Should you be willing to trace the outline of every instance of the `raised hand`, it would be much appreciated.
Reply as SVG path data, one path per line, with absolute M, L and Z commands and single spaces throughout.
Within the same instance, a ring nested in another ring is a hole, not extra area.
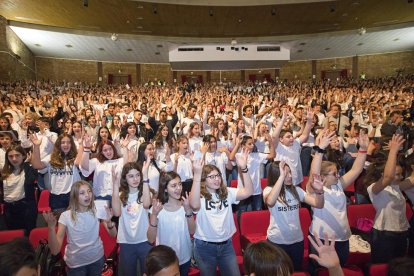
M 309 234 L 308 238 L 309 240 L 319 255 L 314 254 L 310 254 L 309 257 L 315 260 L 322 266 L 328 268 L 333 268 L 339 266 L 339 259 L 335 249 L 335 235 L 333 235 L 330 240 L 327 233 L 324 234 L 324 242 L 323 244 L 316 233 L 314 232 L 315 242 Z
M 313 109 L 312 111 L 311 107 L 307 107 L 306 120 L 311 121 L 313 120 L 314 114 Z
M 191 211 L 192 213 L 192 210 L 190 206 L 189 197 L 189 193 L 187 192 L 184 193 L 186 194 L 182 196 L 182 203 L 186 214 L 190 213 Z
M 160 213 L 159 212 L 163 209 L 163 206 L 160 201 L 154 198 L 152 201 L 152 214 L 156 216 Z
M 313 174 L 313 181 L 310 183 L 312 188 L 315 192 L 323 192 L 324 182 L 319 174 Z
M 243 149 L 240 154 L 236 156 L 236 160 L 237 166 L 241 169 L 246 169 L 247 167 L 247 161 L 249 154 L 247 149 Z
M 112 179 L 113 187 L 114 190 L 119 190 L 120 173 L 117 169 L 117 165 L 112 165 L 111 168 Z
M 57 220 L 53 213 L 51 212 L 46 212 L 42 213 L 42 215 L 44 219 L 48 226 L 48 227 L 52 228 L 56 227 L 57 221 Z
M 369 140 L 368 135 L 361 132 L 360 132 L 358 140 L 359 148 L 361 150 L 362 150 L 366 151 L 368 148 L 369 144 Z
M 203 168 L 204 164 L 204 158 L 200 158 L 202 159 L 194 160 L 193 163 L 193 172 L 194 174 L 198 174 L 201 175 L 202 173 Z
M 322 131 L 321 131 L 317 138 L 317 145 L 322 149 L 326 149 L 330 144 L 335 137 L 336 135 L 334 131 L 330 132 L 328 131 L 330 130 L 324 130 Z
M 85 132 L 83 136 L 83 146 L 86 148 L 91 148 L 92 146 L 92 139 L 90 135 L 89 135 Z
M 278 177 L 282 177 L 284 178 L 286 176 L 287 172 L 286 170 L 288 169 L 284 166 L 286 166 L 286 162 L 282 160 L 282 161 L 279 162 L 279 168 L 280 176 Z
M 39 146 L 40 146 L 41 142 L 41 140 L 39 140 L 36 134 L 37 133 L 33 133 L 29 135 L 29 137 L 30 141 L 34 144 L 32 145 Z
M 149 167 L 151 162 L 151 160 L 149 156 L 147 156 L 146 160 L 143 162 L 142 171 L 144 175 L 145 173 L 148 174 Z
M 107 217 L 108 218 L 104 221 L 108 223 L 112 221 L 111 220 L 113 216 L 113 212 L 112 208 L 110 208 L 106 206 L 105 205 L 105 210 Z
M 404 144 L 405 140 L 402 135 L 396 134 L 394 134 L 388 145 L 390 152 L 392 151 L 394 152 L 398 152 L 401 146 Z

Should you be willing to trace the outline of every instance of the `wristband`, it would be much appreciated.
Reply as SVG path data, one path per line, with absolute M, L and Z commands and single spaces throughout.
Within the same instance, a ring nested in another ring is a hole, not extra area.
M 157 225 L 150 224 L 152 223 L 150 221 L 149 224 L 151 227 L 157 228 Z
M 324 194 L 324 190 L 323 190 L 319 192 L 315 191 L 314 193 L 318 195 L 323 195 Z
M 82 152 L 87 153 L 91 153 L 91 151 L 89 150 L 85 150 Z
M 359 150 L 358 153 L 361 153 L 366 154 L 367 152 L 367 150 Z
M 189 213 L 191 214 L 185 214 L 186 219 L 187 218 L 189 218 L 193 217 L 193 213 Z
M 248 168 L 247 167 L 244 169 L 240 169 L 242 173 L 247 173 L 248 172 Z
M 312 147 L 313 150 L 319 153 L 324 153 L 322 154 L 326 153 L 326 150 L 325 149 L 321 149 L 320 147 L 315 145 L 315 146 Z
M 113 229 L 115 227 L 115 223 L 113 222 L 112 222 L 110 227 L 107 222 L 107 228 L 109 229 Z
M 143 179 L 143 183 L 148 184 L 150 183 L 150 180 L 149 179 L 145 179 L 144 181 Z
M 82 148 L 87 149 L 91 149 L 91 147 L 85 147 L 85 146 Z

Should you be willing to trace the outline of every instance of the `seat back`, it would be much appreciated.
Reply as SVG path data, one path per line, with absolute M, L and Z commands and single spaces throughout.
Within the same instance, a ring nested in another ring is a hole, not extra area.
M 357 222 L 359 218 L 367 218 L 373 220 L 374 220 L 376 212 L 375 209 L 372 204 L 358 204 L 356 205 L 348 205 L 347 208 L 348 221 L 350 226 L 356 228 L 357 226 Z
M 374 264 L 370 266 L 369 271 L 369 275 L 372 276 L 387 276 L 388 270 L 388 265 L 386 264 Z
M 230 187 L 235 188 L 237 188 L 238 185 L 238 181 L 233 179 L 232 181 L 231 179 L 230 186 Z
M 33 247 L 35 248 L 39 245 L 39 241 L 42 240 L 48 240 L 48 227 L 43 227 L 39 228 L 36 228 L 31 231 L 29 236 L 29 240 Z
M 111 237 L 108 232 L 105 228 L 102 223 L 100 224 L 99 235 L 103 243 L 104 253 L 105 257 L 106 257 L 110 256 L 113 251 L 117 248 L 117 242 L 116 237 Z
M 232 237 L 232 242 L 235 252 L 236 256 L 241 256 L 243 255 L 241 246 L 240 237 L 240 231 L 237 219 L 237 215 L 235 214 L 233 214 L 234 221 L 236 228 L 236 232 Z
M 301 184 L 301 188 L 306 191 L 306 186 L 309 179 L 309 177 L 308 176 L 304 176 L 303 179 L 302 183 Z
M 267 210 L 263 210 L 259 211 L 241 212 L 240 223 L 240 231 L 241 235 L 256 234 L 262 234 L 266 236 L 268 225 L 269 227 L 270 219 L 270 212 Z
M 20 229 L 16 230 L 6 230 L 0 231 L 0 244 L 8 242 L 16 238 L 23 237 L 24 237 L 24 230 Z
M 261 187 L 263 191 L 267 186 L 268 180 L 267 178 L 266 178 L 261 178 Z
M 40 195 L 39 201 L 38 204 L 38 212 L 41 213 L 51 211 L 51 209 L 49 205 L 49 200 L 50 192 L 47 190 L 43 190 Z

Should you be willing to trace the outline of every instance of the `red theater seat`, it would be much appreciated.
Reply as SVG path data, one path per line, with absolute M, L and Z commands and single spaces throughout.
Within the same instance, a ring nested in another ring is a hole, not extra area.
M 342 268 L 344 275 L 345 276 L 364 276 L 364 274 L 362 270 L 358 268 L 354 267 L 350 268 L 345 267 L 343 268 Z M 318 273 L 318 276 L 329 276 L 329 274 L 328 270 L 324 268 L 325 269 L 321 269 Z
M 23 237 L 24 237 L 24 230 L 20 229 L 16 230 L 6 230 L 0 231 L 0 244 L 8 242 L 16 238 Z
M 238 184 L 238 181 L 236 180 L 231 180 L 230 185 L 230 187 L 235 188 L 237 188 Z
M 369 275 L 372 276 L 387 276 L 388 270 L 388 265 L 386 264 L 374 264 L 370 266 L 369 271 Z
M 244 250 L 249 243 L 266 240 L 267 233 L 267 229 L 269 225 L 270 219 L 270 212 L 267 210 L 258 211 L 246 212 L 241 213 L 240 222 L 241 244 Z
M 261 181 L 261 187 L 263 191 L 267 186 L 268 179 L 266 178 L 262 178 Z
M 49 206 L 49 200 L 50 192 L 47 190 L 43 190 L 40 195 L 39 201 L 38 204 L 38 212 L 41 213 L 51 211 L 51 209 Z

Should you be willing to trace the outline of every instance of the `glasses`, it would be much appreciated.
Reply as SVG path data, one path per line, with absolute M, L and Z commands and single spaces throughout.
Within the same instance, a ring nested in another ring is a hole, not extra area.
M 339 173 L 338 172 L 335 172 L 331 173 L 325 175 L 327 176 L 333 176 L 337 178 L 339 177 Z
M 210 175 L 205 177 L 208 178 L 211 180 L 217 179 L 221 178 L 221 174 L 217 174 L 215 175 Z

